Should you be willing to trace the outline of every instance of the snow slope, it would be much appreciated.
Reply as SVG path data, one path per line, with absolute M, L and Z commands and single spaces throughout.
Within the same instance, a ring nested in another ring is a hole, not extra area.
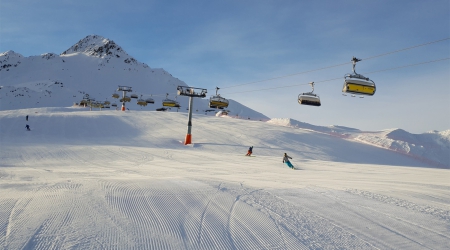
M 90 111 L 80 108 L 37 108 L 0 111 L 0 248 L 5 249 L 447 249 L 450 244 L 450 171 L 396 152 L 309 129 L 302 129 L 252 120 L 229 119 L 201 114 L 193 114 L 193 144 L 185 146 L 181 143 L 186 133 L 187 117 L 186 113 L 143 111 Z M 292 157 L 296 170 L 289 169 L 281 162 L 284 151 Z M 254 157 L 244 157 L 248 146 L 254 146 Z M 24 131 L 26 114 L 32 131 Z M 339 128 L 346 131 L 358 131 L 345 128 Z
M 269 123 L 278 125 L 310 130 L 338 137 L 349 140 L 357 141 L 398 152 L 415 158 L 432 165 L 444 168 L 450 168 L 450 129 L 441 132 L 437 131 L 432 131 L 421 134 L 413 134 L 401 129 L 390 129 L 382 131 L 361 131 L 357 129 L 340 126 L 318 126 L 302 122 L 287 118 L 275 118 L 268 121 Z
M 182 96 L 176 96 L 176 89 L 178 85 L 187 86 L 187 84 L 163 69 L 151 68 L 147 65 L 139 62 L 134 58 L 126 53 L 122 48 L 113 41 L 97 35 L 89 35 L 81 40 L 59 55 L 54 53 L 47 53 L 37 56 L 25 57 L 13 51 L 8 51 L 0 54 L 0 110 L 6 110 L 41 107 L 67 107 L 80 102 L 85 94 L 102 102 L 107 100 L 120 106 L 118 100 L 111 97 L 119 85 L 132 87 L 133 93 L 144 98 L 152 97 L 156 103 L 143 107 L 137 105 L 136 98 L 126 105 L 128 109 L 135 110 L 155 110 L 162 107 L 162 102 L 168 92 L 170 99 L 176 99 L 180 102 L 181 108 L 178 112 L 186 112 L 188 105 L 188 97 Z M 228 109 L 231 115 L 254 119 L 268 119 L 268 117 L 231 99 Z M 209 95 L 214 95 L 214 91 L 210 90 L 206 99 L 195 98 L 194 106 L 198 112 L 203 112 L 208 109 L 208 101 Z M 194 82 L 191 86 L 196 87 Z

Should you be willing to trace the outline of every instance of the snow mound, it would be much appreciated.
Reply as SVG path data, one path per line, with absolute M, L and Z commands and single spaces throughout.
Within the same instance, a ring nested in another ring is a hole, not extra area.
M 386 134 L 386 137 L 393 140 L 406 142 L 410 144 L 415 144 L 428 145 L 437 144 L 441 146 L 446 148 L 450 148 L 450 130 L 446 130 L 441 132 L 437 131 L 431 131 L 426 133 L 420 134 L 413 134 L 401 129 L 394 129 Z
M 448 135 L 448 130 L 441 132 L 436 131 L 431 133 L 415 134 L 410 133 L 402 129 L 391 129 L 378 132 L 356 134 L 354 138 L 356 140 L 367 143 L 411 156 L 420 160 L 445 168 L 450 168 L 450 141 Z
M 450 168 L 450 130 L 446 130 L 441 132 L 437 131 L 432 131 L 421 134 L 413 134 L 399 128 L 383 130 L 384 131 L 365 132 L 357 129 L 341 126 L 317 126 L 287 118 L 278 118 L 269 120 L 268 123 L 295 128 L 310 130 L 349 140 L 352 140 L 386 149 L 410 156 L 426 163 L 445 168 Z
M 360 131 L 359 129 L 342 126 L 336 125 L 332 125 L 330 126 L 329 127 L 336 130 L 354 131 Z
M 296 119 L 286 118 L 274 118 L 266 122 L 276 125 L 284 126 L 296 128 L 308 129 L 318 131 L 322 131 L 323 129 L 323 127 L 318 126 L 303 122 L 295 120 Z
M 346 135 L 346 133 L 352 132 L 356 132 L 361 131 L 357 129 L 341 126 L 336 125 L 328 126 L 322 126 L 314 125 L 289 118 L 274 118 L 270 120 L 267 122 L 276 125 L 298 128 L 312 130 L 318 132 L 328 133 L 331 134 L 336 135 L 334 134 Z

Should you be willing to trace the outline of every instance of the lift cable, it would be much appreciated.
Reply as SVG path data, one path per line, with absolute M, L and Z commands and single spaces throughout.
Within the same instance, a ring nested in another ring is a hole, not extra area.
M 393 51 L 378 55 L 373 56 L 366 58 L 360 59 L 363 60 L 368 60 L 379 57 L 385 56 L 387 55 L 396 53 L 401 52 L 407 50 L 413 49 L 424 46 L 440 42 L 445 41 L 450 39 L 450 37 L 449 37 L 447 38 L 446 38 L 430 42 L 406 48 Z
M 226 87 L 221 87 L 221 89 L 225 89 L 248 85 L 268 81 L 299 75 L 323 70 L 342 66 L 347 65 L 352 62 L 346 62 L 344 63 L 338 64 L 330 66 L 320 68 L 287 75 L 260 80 L 241 84 L 233 85 Z M 429 45 L 436 43 L 442 42 L 450 39 L 450 37 L 446 38 L 429 42 L 409 47 L 389 52 L 369 57 L 360 60 L 369 60 L 380 57 L 396 53 Z M 140 93 L 146 96 L 150 94 L 152 98 L 153 97 L 165 96 L 167 94 L 152 94 Z M 307 84 L 296 84 L 298 85 L 285 86 L 280 88 L 297 86 L 302 85 L 309 85 Z M 275 87 L 273 88 L 261 89 L 266 90 L 275 89 L 279 87 Z M 421 63 L 419 64 L 424 64 L 434 62 L 433 60 L 429 62 Z M 240 92 L 234 92 L 232 93 L 227 93 L 225 94 L 242 93 Z M 402 66 L 405 67 L 416 66 L 414 65 Z M 327 81 L 336 80 L 336 79 L 325 80 Z M 176 95 L 176 91 L 175 93 L 169 93 L 172 94 Z M 252 92 L 250 91 L 243 91 L 246 92 Z M 441 60 L 446 60 L 445 58 Z M 390 70 L 392 69 L 387 69 Z M 336 78 L 339 79 L 341 78 Z M 319 82 L 314 82 L 317 83 Z
M 364 73 L 363 72 L 364 75 L 373 74 L 386 71 L 398 70 L 398 69 L 416 66 L 431 63 L 447 60 L 450 60 L 450 57 L 446 57 L 448 58 L 443 58 L 419 63 L 407 65 L 391 68 L 380 70 Z M 227 95 L 243 93 L 261 91 L 271 90 L 283 88 L 295 87 L 303 85 L 309 85 L 309 83 L 300 83 L 302 84 L 298 84 L 268 88 L 255 90 L 241 91 L 237 92 L 225 93 Z M 340 77 L 336 78 L 319 81 L 315 81 L 314 84 L 320 83 L 343 79 L 341 78 L 343 77 Z
M 234 85 L 232 85 L 228 87 L 221 87 L 221 89 L 224 89 L 238 87 L 240 86 L 269 81 L 282 78 L 289 77 L 297 75 L 304 74 L 312 72 L 341 66 L 349 64 L 351 62 L 345 62 L 347 63 L 343 63 L 325 67 L 320 68 L 292 74 L 261 80 L 246 83 Z M 424 46 L 448 40 L 450 40 L 450 36 L 446 38 L 442 39 L 413 46 L 393 51 L 373 56 L 361 59 L 362 60 L 368 60 L 388 55 L 408 50 L 413 49 Z

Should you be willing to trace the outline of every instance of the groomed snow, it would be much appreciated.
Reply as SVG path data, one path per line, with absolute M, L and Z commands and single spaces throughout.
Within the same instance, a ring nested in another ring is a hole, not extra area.
M 0 248 L 5 249 L 447 249 L 450 244 L 450 171 L 394 151 L 312 130 L 285 126 L 266 122 L 193 114 L 193 145 L 182 145 L 187 129 L 187 113 L 144 111 L 90 111 L 78 108 L 37 108 L 0 111 Z M 286 151 L 292 158 L 297 170 L 292 170 L 282 163 L 282 156 Z M 254 157 L 244 157 L 248 146 L 254 146 Z M 29 124 L 32 130 L 27 132 L 24 125 Z M 353 129 L 335 127 L 345 131 Z

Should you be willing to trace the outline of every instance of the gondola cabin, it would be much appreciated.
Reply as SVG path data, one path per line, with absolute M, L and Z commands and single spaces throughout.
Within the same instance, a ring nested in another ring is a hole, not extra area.
M 298 95 L 298 103 L 302 105 L 318 106 L 322 106 L 321 105 L 320 97 L 318 95 L 311 93 L 303 93 Z

